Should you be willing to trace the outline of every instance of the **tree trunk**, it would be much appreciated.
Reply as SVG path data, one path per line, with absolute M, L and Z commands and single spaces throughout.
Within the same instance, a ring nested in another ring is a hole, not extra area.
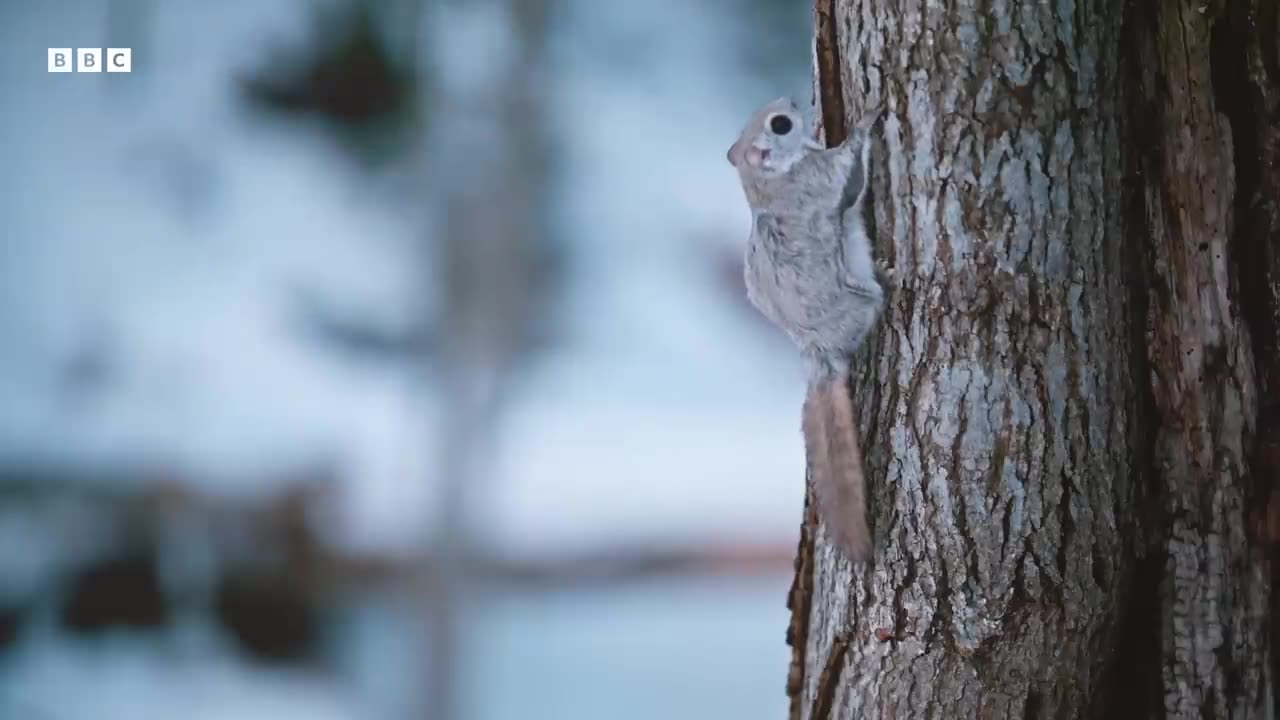
M 460 680 L 469 674 L 465 637 L 470 588 L 467 578 L 483 540 L 473 532 L 473 522 L 484 513 L 475 509 L 491 484 L 489 459 L 500 439 L 501 421 L 517 375 L 543 346 L 548 331 L 547 312 L 556 290 L 558 253 L 546 231 L 549 209 L 548 118 L 544 94 L 550 22 L 555 15 L 556 0 L 495 0 L 480 3 L 454 0 L 431 4 L 437 49 L 449 62 L 436 62 L 432 101 L 446 112 L 434 112 L 424 151 L 436 207 L 430 236 L 436 313 L 434 326 L 442 342 L 431 368 L 440 389 L 443 429 L 438 451 L 437 500 L 431 544 L 434 572 L 424 596 L 431 626 L 428 649 L 432 670 L 426 692 L 425 720 L 453 720 L 467 716 Z M 475 58 L 451 53 L 443 33 L 466 33 L 500 33 L 508 51 L 475 68 Z
M 858 360 L 853 381 L 867 453 L 877 558 L 857 569 L 835 554 L 808 501 L 791 595 L 791 717 L 1262 718 L 1270 711 L 1270 566 L 1263 552 L 1261 508 L 1280 468 L 1280 281 L 1280 127 L 1275 0 L 994 3 L 938 5 L 911 0 L 816 0 L 816 84 L 828 144 L 838 143 L 849 120 L 880 104 L 886 113 L 872 174 L 877 251 L 898 269 L 882 324 Z

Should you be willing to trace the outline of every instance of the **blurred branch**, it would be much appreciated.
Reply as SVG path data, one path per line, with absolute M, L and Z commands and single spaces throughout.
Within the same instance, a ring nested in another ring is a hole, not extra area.
M 334 349 L 353 357 L 380 362 L 405 363 L 411 366 L 429 362 L 438 340 L 431 328 L 420 326 L 400 326 L 376 317 L 364 316 L 351 312 L 345 312 L 336 305 L 324 303 L 319 297 L 305 297 L 299 300 L 298 318 L 301 330 L 306 336 L 329 349 Z
M 702 544 L 664 549 L 622 547 L 571 555 L 512 558 L 474 551 L 447 554 L 440 548 L 425 548 L 417 555 L 349 551 L 325 541 L 325 512 L 335 501 L 326 471 L 309 469 L 264 483 L 280 489 L 271 495 L 237 498 L 200 492 L 190 480 L 176 475 L 125 475 L 109 480 L 64 473 L 55 469 L 0 469 L 0 524 L 16 516 L 31 535 L 24 537 L 10 526 L 4 536 L 14 549 L 41 547 L 41 554 L 56 558 L 42 585 L 15 592 L 13 564 L 30 561 L 20 553 L 0 554 L 0 577 L 7 578 L 0 594 L 0 653 L 49 605 L 64 626 L 85 635 L 124 629 L 134 633 L 158 631 L 192 612 L 212 619 L 248 657 L 261 662 L 316 665 L 325 663 L 323 635 L 342 608 L 373 596 L 417 592 L 462 602 L 455 589 L 463 578 L 472 587 L 528 592 L 602 589 L 649 580 L 689 577 L 785 576 L 792 564 L 793 545 Z M 190 562 L 205 555 L 211 562 Z
M 111 548 L 138 548 L 149 542 L 174 550 L 168 535 L 160 531 L 175 520 L 187 528 L 208 528 L 201 537 L 222 560 L 221 567 L 247 569 L 251 565 L 287 576 L 308 594 L 323 596 L 382 591 L 398 587 L 424 569 L 428 580 L 440 571 L 439 551 L 427 549 L 415 556 L 348 551 L 325 542 L 321 518 L 334 501 L 330 480 L 312 470 L 265 482 L 280 489 L 268 495 L 240 498 L 204 493 L 179 476 L 94 478 L 65 475 L 57 471 L 0 469 L 0 510 L 19 511 L 57 538 L 62 514 L 69 501 L 89 509 L 117 534 L 96 545 L 107 557 L 118 554 Z M 482 552 L 477 548 L 458 556 L 458 566 L 469 578 L 516 588 L 565 587 L 630 582 L 650 577 L 769 574 L 789 571 L 795 551 L 791 543 L 761 544 L 728 542 L 699 544 L 665 549 L 616 547 L 572 555 L 514 558 Z M 79 563 L 72 560 L 64 569 L 74 569 Z
M 347 0 L 339 4 L 317 6 L 309 41 L 303 47 L 269 49 L 269 60 L 239 80 L 240 91 L 248 107 L 267 117 L 312 117 L 322 119 L 347 153 L 362 164 L 374 166 L 403 155 L 406 144 L 410 142 L 416 111 L 416 46 L 396 53 L 378 14 L 375 0 Z

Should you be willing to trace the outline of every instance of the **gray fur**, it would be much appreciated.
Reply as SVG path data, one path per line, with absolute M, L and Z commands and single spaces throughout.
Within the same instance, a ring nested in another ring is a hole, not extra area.
M 850 398 L 831 399 L 831 392 L 848 393 L 849 359 L 877 320 L 885 298 L 872 255 L 864 218 L 871 145 L 869 134 L 878 113 L 868 115 L 841 145 L 827 150 L 812 137 L 813 125 L 790 98 L 778 98 L 756 113 L 726 156 L 737 169 L 754 219 L 744 270 L 749 300 L 772 322 L 787 333 L 809 362 L 810 386 L 803 429 L 822 516 L 850 559 L 863 560 L 870 556 L 870 537 L 866 529 L 864 481 Z M 791 119 L 792 129 L 783 135 L 770 130 L 770 121 L 779 114 Z

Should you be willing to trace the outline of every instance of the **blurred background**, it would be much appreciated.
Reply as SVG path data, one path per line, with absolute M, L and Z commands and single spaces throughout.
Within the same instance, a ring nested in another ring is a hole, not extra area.
M 5 0 L 0 3 L 0 642 L 0 719 L 377 719 L 778 718 L 786 712 L 786 594 L 801 515 L 803 460 L 798 424 L 803 374 L 791 347 L 746 304 L 740 270 L 749 214 L 725 152 L 754 107 L 786 92 L 809 100 L 810 6 L 785 0 Z M 49 47 L 132 47 L 132 73 L 46 73 Z

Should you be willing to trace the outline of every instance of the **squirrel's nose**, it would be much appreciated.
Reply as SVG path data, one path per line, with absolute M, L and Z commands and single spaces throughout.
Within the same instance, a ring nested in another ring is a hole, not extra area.
M 763 161 L 767 155 L 767 150 L 752 146 L 748 148 L 745 154 L 745 158 L 749 166 L 758 167 Z

